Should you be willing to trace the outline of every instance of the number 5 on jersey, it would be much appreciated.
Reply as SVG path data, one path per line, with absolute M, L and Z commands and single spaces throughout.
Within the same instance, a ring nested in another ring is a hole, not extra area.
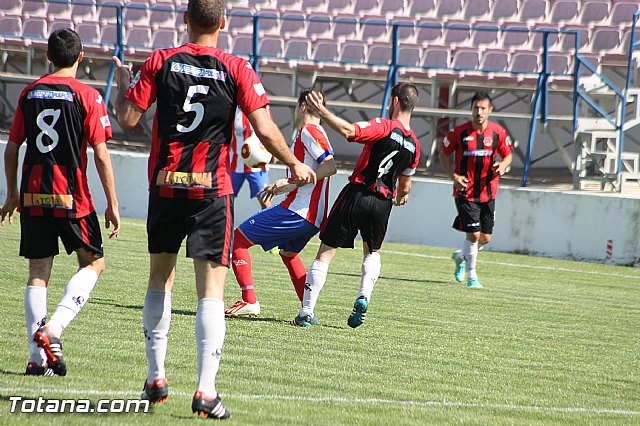
M 197 128 L 202 121 L 204 117 L 204 105 L 200 103 L 191 103 L 192 97 L 196 94 L 201 94 L 205 95 L 208 94 L 209 88 L 208 86 L 200 85 L 195 85 L 189 87 L 185 101 L 183 105 L 183 110 L 186 112 L 195 112 L 196 114 L 195 119 L 189 127 L 186 127 L 180 124 L 176 126 L 177 131 L 184 133 L 190 132 Z

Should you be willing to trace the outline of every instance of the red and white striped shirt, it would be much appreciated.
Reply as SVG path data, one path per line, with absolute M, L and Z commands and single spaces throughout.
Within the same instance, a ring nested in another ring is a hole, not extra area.
M 315 185 L 309 184 L 296 189 L 288 194 L 286 198 L 280 205 L 294 212 L 304 218 L 309 222 L 320 228 L 327 215 L 330 177 L 319 180 Z M 310 124 L 304 124 L 295 136 L 291 149 L 295 157 L 315 171 L 327 156 L 334 154 L 325 131 L 320 125 Z
M 241 156 L 241 150 L 245 140 L 252 136 L 255 136 L 255 132 L 246 116 L 239 107 L 237 107 L 234 120 L 231 145 L 229 152 L 230 152 L 230 171 L 237 173 L 249 173 L 269 170 L 267 165 L 257 168 L 251 168 L 245 165 Z

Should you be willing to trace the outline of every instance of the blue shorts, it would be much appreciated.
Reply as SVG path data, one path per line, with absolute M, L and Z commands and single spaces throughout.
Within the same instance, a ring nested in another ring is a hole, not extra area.
M 299 253 L 306 245 L 311 238 L 319 232 L 319 228 L 289 209 L 278 205 L 262 210 L 246 220 L 238 227 L 247 238 L 253 243 L 261 246 L 266 251 L 278 246 L 285 251 Z
M 250 197 L 255 198 L 258 192 L 264 188 L 269 185 L 268 171 L 258 171 L 260 172 L 241 173 L 231 172 L 232 184 L 235 196 L 237 196 L 246 178 L 249 183 L 250 189 Z

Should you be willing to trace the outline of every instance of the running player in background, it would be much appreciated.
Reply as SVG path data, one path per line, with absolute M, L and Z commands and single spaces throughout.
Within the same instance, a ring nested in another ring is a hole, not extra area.
M 230 150 L 230 161 L 232 184 L 235 196 L 237 197 L 245 180 L 249 183 L 250 198 L 257 198 L 261 208 L 264 209 L 271 206 L 270 201 L 263 201 L 261 197 L 257 197 L 257 194 L 269 184 L 268 169 L 267 165 L 257 168 L 253 168 L 246 166 L 242 159 L 241 152 L 242 147 L 246 139 L 256 135 L 246 115 L 242 111 L 240 107 L 237 106 L 234 121 L 234 126 Z
M 447 174 L 453 181 L 455 202 L 458 214 L 453 223 L 453 228 L 466 233 L 462 250 L 453 253 L 452 258 L 456 265 L 453 277 L 459 282 L 463 282 L 466 267 L 467 277 L 467 286 L 473 288 L 484 288 L 477 277 L 476 264 L 478 245 L 485 245 L 490 242 L 495 220 L 495 202 L 500 176 L 505 174 L 512 161 L 510 138 L 503 127 L 488 120 L 493 108 L 491 97 L 487 92 L 481 91 L 475 93 L 471 101 L 471 111 L 473 120 L 455 128 L 443 139 L 439 160 Z M 455 169 L 453 169 L 448 156 L 455 152 Z M 499 155 L 502 161 L 496 161 Z
M 105 142 L 111 138 L 111 127 L 103 99 L 98 91 L 76 80 L 78 64 L 83 60 L 82 44 L 77 33 L 69 28 L 53 31 L 48 40 L 47 58 L 54 65 L 54 71 L 31 84 L 22 92 L 11 128 L 4 159 L 7 182 L 7 198 L 0 212 L 2 226 L 7 215 L 12 225 L 14 208 L 19 207 L 21 229 L 20 255 L 29 260 L 29 275 L 25 295 L 25 316 L 30 355 L 25 375 L 66 375 L 67 369 L 60 340 L 62 333 L 86 303 L 99 277 L 105 270 L 101 232 L 87 180 L 87 145 L 93 146 L 95 164 L 106 196 L 105 227 L 115 226 L 108 238 L 119 236 L 120 220 L 111 161 Z M 54 258 L 59 252 L 58 243 L 60 237 L 68 254 L 76 252 L 79 269 L 66 285 L 63 295 L 54 313 L 47 323 L 48 286 Z M 17 182 L 19 147 L 26 140 L 26 150 L 19 193 Z
M 305 101 L 312 111 L 317 111 L 321 119 L 350 142 L 362 143 L 364 148 L 354 171 L 333 206 L 320 235 L 321 245 L 308 273 L 302 305 L 299 315 L 290 322 L 294 325 L 306 327 L 314 324 L 314 309 L 321 290 L 325 283 L 329 265 L 337 252 L 338 247 L 353 248 L 356 235 L 360 231 L 363 241 L 362 280 L 353 310 L 348 319 L 348 325 L 355 329 L 364 322 L 374 285 L 380 275 L 381 263 L 379 252 L 385 236 L 392 205 L 401 206 L 408 202 L 408 195 L 411 189 L 411 177 L 415 172 L 420 156 L 420 146 L 417 137 L 410 127 L 411 114 L 418 102 L 418 90 L 413 84 L 401 83 L 392 88 L 389 109 L 389 119 L 380 118 L 352 124 L 336 116 L 325 107 L 323 96 L 310 92 Z
M 315 173 L 291 154 L 281 133 L 266 111 L 269 102 L 262 84 L 247 61 L 216 49 L 219 32 L 225 25 L 223 0 L 190 0 L 183 18 L 188 30 L 189 43 L 179 47 L 154 51 L 131 82 L 131 73 L 115 56 L 119 87 L 116 108 L 119 124 L 126 130 L 134 127 L 148 108 L 157 101 L 149 164 L 150 189 L 147 228 L 150 257 L 150 273 L 143 311 L 146 351 L 149 367 L 142 397 L 154 403 L 164 402 L 168 396 L 165 361 L 171 316 L 171 293 L 175 278 L 177 254 L 185 237 L 188 257 L 193 258 L 198 303 L 195 321 L 195 333 L 198 350 L 198 383 L 192 402 L 192 411 L 205 417 L 226 418 L 230 415 L 221 402 L 215 386 L 226 329 L 223 298 L 224 284 L 230 261 L 233 224 L 233 194 L 229 166 L 229 152 L 236 106 L 240 106 L 266 148 L 292 170 L 292 182 L 302 184 L 315 182 Z
M 313 91 L 324 99 L 322 92 L 317 89 L 306 89 L 300 93 L 294 116 L 294 126 L 296 131 L 291 149 L 292 153 L 316 172 L 317 183 L 298 187 L 284 179 L 279 180 L 262 191 L 261 198 L 265 201 L 270 201 L 274 195 L 288 193 L 287 197 L 278 205 L 259 212 L 242 223 L 234 232 L 233 269 L 242 292 L 242 297 L 224 312 L 228 316 L 254 316 L 260 314 L 260 305 L 256 297 L 253 280 L 251 259 L 248 249 L 252 246 L 258 244 L 266 251 L 279 247 L 281 259 L 286 266 L 299 299 L 302 301 L 306 276 L 306 269 L 298 255 L 313 236 L 317 234 L 326 217 L 328 206 L 329 177 L 337 172 L 333 156 L 333 151 L 324 130 L 320 125 L 320 119 L 317 112 L 311 111 L 305 103 L 306 96 Z

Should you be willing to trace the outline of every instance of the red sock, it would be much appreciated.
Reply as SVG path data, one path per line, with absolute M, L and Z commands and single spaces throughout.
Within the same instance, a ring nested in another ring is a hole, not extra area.
M 302 301 L 304 294 L 304 288 L 307 274 L 306 269 L 304 265 L 297 253 L 294 257 L 289 257 L 281 255 L 282 260 L 284 264 L 287 268 L 299 300 Z
M 242 291 L 242 300 L 251 304 L 256 303 L 256 297 L 253 282 L 251 260 L 248 248 L 254 245 L 237 228 L 234 232 L 234 242 L 232 254 L 232 267 L 238 283 Z

